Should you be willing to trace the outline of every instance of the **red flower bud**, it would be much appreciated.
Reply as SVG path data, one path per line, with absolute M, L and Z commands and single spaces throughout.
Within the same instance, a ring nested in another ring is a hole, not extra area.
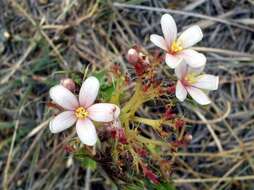
M 137 50 L 133 48 L 131 48 L 130 50 L 129 48 L 126 58 L 127 59 L 129 63 L 134 64 L 138 62 L 139 58 L 139 56 Z
M 63 86 L 71 91 L 74 91 L 76 87 L 75 84 L 75 83 L 72 79 L 68 78 L 63 78 L 65 79 L 61 79 L 60 84 L 63 85 Z
M 192 141 L 193 137 L 191 134 L 187 133 L 186 135 L 185 133 L 184 140 L 187 142 L 185 143 L 190 143 Z

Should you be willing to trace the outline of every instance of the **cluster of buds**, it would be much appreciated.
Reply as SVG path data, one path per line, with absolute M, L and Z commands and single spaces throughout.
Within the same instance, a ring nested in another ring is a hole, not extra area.
M 137 76 L 140 77 L 142 77 L 148 70 L 149 64 L 150 64 L 149 60 L 147 56 L 143 54 L 137 46 L 134 47 L 128 50 L 128 52 L 126 56 L 127 61 L 134 66 L 135 71 Z
M 148 56 L 144 54 L 141 50 L 141 49 L 136 46 L 132 47 L 134 48 L 129 49 L 127 54 L 126 57 L 128 62 L 133 66 L 137 77 L 142 80 L 143 84 L 143 91 L 146 92 L 151 86 L 155 87 L 159 87 L 159 86 L 161 83 L 161 81 L 156 78 L 156 67 L 158 66 L 156 61 L 150 61 Z

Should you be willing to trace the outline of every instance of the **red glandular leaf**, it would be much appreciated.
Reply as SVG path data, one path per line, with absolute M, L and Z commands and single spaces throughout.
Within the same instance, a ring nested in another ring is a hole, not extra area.
M 173 113 L 171 108 L 169 107 L 167 108 L 166 109 L 166 110 L 164 114 L 164 118 L 167 120 L 171 120 L 171 119 L 175 118 L 176 115 Z
M 175 85 L 171 85 L 173 86 L 169 86 L 167 90 L 168 93 L 170 94 L 174 94 L 176 89 Z
M 175 128 L 178 129 L 182 128 L 185 124 L 185 123 L 186 122 L 181 119 L 177 119 L 175 122 Z
M 111 136 L 113 139 L 117 139 L 120 143 L 125 144 L 129 143 L 127 141 L 127 140 L 124 129 L 122 128 L 114 128 L 116 127 L 110 129 L 111 135 Z
M 154 183 L 154 184 L 158 184 L 159 183 L 158 176 L 151 170 L 146 166 L 144 164 L 142 167 L 144 176 L 146 177 Z

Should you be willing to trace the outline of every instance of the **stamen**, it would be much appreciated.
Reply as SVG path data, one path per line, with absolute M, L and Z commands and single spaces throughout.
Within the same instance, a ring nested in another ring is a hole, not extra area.
M 184 77 L 182 82 L 187 86 L 189 86 L 197 82 L 197 74 L 193 73 L 190 73 Z
M 78 119 L 85 119 L 88 115 L 88 111 L 83 107 L 82 106 L 78 107 L 75 111 L 75 114 Z
M 172 54 L 178 53 L 178 52 L 183 50 L 183 48 L 180 42 L 178 41 L 174 41 L 171 46 L 170 51 Z

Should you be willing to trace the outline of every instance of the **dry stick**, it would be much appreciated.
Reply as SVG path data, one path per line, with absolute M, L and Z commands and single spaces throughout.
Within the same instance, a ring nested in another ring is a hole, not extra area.
M 84 190 L 90 190 L 91 176 L 91 169 L 89 168 L 87 168 L 86 173 L 85 182 L 85 186 Z M 93 153 L 96 154 L 96 148 L 97 147 L 93 146 Z
M 226 119 L 228 115 L 229 115 L 231 110 L 231 106 L 230 102 L 227 101 L 227 108 L 225 112 L 224 110 L 224 114 L 220 117 L 215 119 L 203 121 L 204 120 L 194 120 L 186 118 L 183 118 L 184 121 L 188 123 L 195 124 L 214 124 L 220 122 L 225 119 Z
M 203 29 L 210 27 L 216 23 L 216 22 L 209 20 L 202 20 L 195 23 L 195 25 L 197 25 L 201 27 Z M 230 11 L 225 13 L 224 13 L 217 16 L 219 19 L 226 19 L 227 17 L 234 16 L 235 12 L 236 11 Z M 185 26 L 184 28 L 186 28 Z
M 254 164 L 252 162 L 251 158 L 246 150 L 245 145 L 238 137 L 234 132 L 230 126 L 231 125 L 227 124 L 228 123 L 224 120 L 226 122 L 224 122 L 227 128 L 230 132 L 232 136 L 236 139 L 240 147 L 242 148 L 244 155 L 249 163 L 251 167 L 251 168 L 254 172 Z M 221 112 L 221 110 L 215 105 L 213 105 L 214 109 L 218 111 L 216 112 Z
M 91 176 L 91 170 L 92 169 L 88 168 L 86 170 L 85 182 L 85 186 L 84 190 L 90 190 L 90 184 L 91 178 L 90 180 Z
M 4 172 L 3 181 L 2 186 L 3 184 L 3 189 L 6 190 L 8 190 L 8 172 L 11 162 L 13 155 L 12 156 L 15 141 L 16 137 L 17 130 L 19 125 L 19 120 L 16 121 L 16 122 L 14 131 L 12 140 L 9 153 L 8 156 L 6 166 Z
M 21 160 L 20 162 L 19 160 L 19 164 L 16 167 L 14 171 L 11 176 L 10 176 L 8 180 L 8 184 L 13 181 L 15 176 L 23 164 L 24 162 L 28 157 L 32 151 L 35 146 L 37 142 L 41 137 L 43 133 L 44 130 L 41 130 L 40 132 L 34 140 L 30 147 L 29 148 L 26 153 Z
M 78 18 L 72 22 L 67 24 L 62 25 L 60 24 L 47 24 L 43 26 L 42 25 L 42 29 L 55 29 L 60 31 L 61 30 L 66 30 L 66 29 L 80 25 L 81 23 L 95 15 L 95 14 L 97 10 L 99 5 L 99 1 L 96 1 L 94 5 L 93 3 L 93 6 L 88 8 L 87 14 L 82 16 Z
M 226 177 L 222 178 L 220 177 L 216 177 L 200 179 L 176 179 L 172 181 L 177 185 L 178 184 L 191 183 L 195 183 L 212 182 L 216 182 L 220 180 L 222 181 L 220 182 L 236 181 L 253 180 L 254 180 L 254 175 L 248 175 L 250 176 L 246 176 Z
M 241 153 L 245 151 L 254 151 L 252 142 L 249 143 L 245 143 L 245 149 L 244 151 L 241 147 L 237 147 L 233 149 L 220 152 L 215 152 L 213 153 L 207 152 L 198 153 L 184 152 L 170 153 L 166 154 L 171 156 L 171 155 L 187 157 L 209 157 L 213 158 L 220 157 L 227 157 L 236 158 L 238 156 L 243 157 L 240 155 L 234 155 Z
M 137 43 L 141 44 L 140 43 L 140 42 L 136 35 L 133 33 L 129 26 L 125 21 L 125 19 L 123 19 L 122 15 L 117 11 L 119 10 L 112 9 L 114 10 L 116 14 L 120 19 L 119 21 L 122 22 L 122 23 L 127 31 L 130 35 L 136 42 Z
M 64 59 L 61 54 L 58 50 L 58 49 L 54 44 L 52 41 L 43 30 L 41 26 L 37 24 L 33 18 L 25 11 L 25 9 L 14 0 L 11 0 L 12 6 L 16 7 L 21 13 L 23 13 L 26 18 L 31 22 L 33 26 L 38 27 L 39 31 L 41 34 L 46 40 L 52 48 L 53 50 L 61 61 L 62 61 L 65 66 L 67 65 L 67 63 Z M 42 18 L 41 23 L 42 25 L 44 21 L 44 20 Z
M 160 12 L 177 14 L 182 15 L 194 17 L 204 19 L 210 20 L 228 25 L 229 25 L 247 30 L 253 32 L 254 32 L 254 29 L 250 27 L 240 24 L 237 23 L 233 21 L 229 21 L 227 20 L 209 16 L 196 13 L 189 12 L 176 10 L 170 9 L 169 8 L 167 9 L 162 8 L 152 7 L 137 5 L 132 5 L 120 3 L 115 3 L 113 4 L 115 7 L 124 8 L 135 9 L 151 11 Z
M 18 70 L 21 65 L 26 59 L 31 52 L 33 51 L 36 46 L 36 42 L 38 39 L 38 33 L 36 33 L 34 38 L 33 38 L 31 43 L 23 55 L 18 61 L 11 69 L 10 73 L 5 76 L 0 82 L 0 84 L 3 84 L 7 82 L 14 73 Z
M 33 127 L 33 131 L 32 129 L 31 132 L 25 137 L 23 141 L 25 141 L 29 139 L 30 138 L 35 135 L 44 128 L 47 127 L 49 122 L 52 118 L 52 117 L 48 119 L 34 128 Z
M 223 149 L 219 139 L 215 133 L 211 125 L 207 123 L 206 124 L 206 125 L 212 136 L 215 142 L 216 143 L 219 150 L 221 153 L 223 150 Z M 205 122 L 207 122 L 206 118 L 204 117 L 198 109 L 194 109 L 194 111 L 198 116 L 199 118 Z
M 254 59 L 254 55 L 247 53 L 240 52 L 236 51 L 228 50 L 216 48 L 200 47 L 193 47 L 192 49 L 194 50 L 206 52 L 218 53 L 232 56 L 237 57 L 247 57 L 251 60 L 253 60 Z
M 217 180 L 219 181 L 215 183 L 210 190 L 215 190 L 220 184 L 225 177 L 227 177 L 232 173 L 240 166 L 242 165 L 242 163 L 246 160 L 241 160 L 233 166 L 229 171 L 225 173 L 223 177 L 219 180 Z
M 195 171 L 194 171 L 192 167 L 183 160 L 179 158 L 176 160 L 181 163 L 180 164 L 183 166 L 183 169 L 186 173 L 186 169 L 188 173 L 193 174 L 191 175 L 197 178 L 206 177 L 212 177 L 210 176 L 204 176 L 204 173 L 202 176 L 202 174 Z M 208 189 L 209 190 L 209 186 L 205 183 L 202 183 L 202 185 L 206 188 L 204 189 Z
M 218 83 L 223 84 L 232 83 L 244 81 L 248 80 L 252 80 L 254 77 L 254 76 L 245 76 L 247 77 L 239 78 L 239 77 L 229 80 L 224 79 L 220 80 L 220 82 Z
M 53 50 L 59 58 L 63 63 L 66 67 L 68 65 L 67 61 L 65 61 L 61 54 L 58 50 L 58 49 L 54 44 L 52 41 L 43 30 L 40 30 L 40 32 L 42 35 L 46 40 L 52 48 Z

